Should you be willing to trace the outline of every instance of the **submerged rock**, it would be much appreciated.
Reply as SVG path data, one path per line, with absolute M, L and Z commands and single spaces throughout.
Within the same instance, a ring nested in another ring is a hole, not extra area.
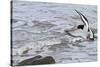
M 51 56 L 41 57 L 43 56 L 37 55 L 39 56 L 35 56 L 35 57 L 24 60 L 22 62 L 18 63 L 19 64 L 15 66 L 19 66 L 32 65 L 36 65 L 49 64 L 54 64 L 55 62 L 54 58 Z

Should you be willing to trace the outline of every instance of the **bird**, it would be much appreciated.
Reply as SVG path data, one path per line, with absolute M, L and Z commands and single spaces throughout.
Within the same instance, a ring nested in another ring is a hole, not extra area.
M 75 10 L 80 16 L 81 19 L 84 24 L 84 25 L 78 25 L 77 29 L 78 28 L 79 29 L 83 29 L 85 25 L 87 27 L 87 33 L 88 31 L 87 39 L 92 40 L 94 40 L 94 34 L 93 30 L 89 27 L 88 19 L 81 13 L 79 11 Z
M 72 36 L 72 37 L 81 37 L 81 36 L 76 36 L 71 34 L 70 32 L 73 32 L 73 34 L 75 34 L 79 32 L 80 34 L 77 35 L 81 35 L 81 33 L 82 33 L 83 36 L 83 38 L 86 38 L 90 40 L 94 40 L 94 32 L 90 29 L 90 27 L 89 27 L 89 22 L 88 22 L 88 19 L 85 17 L 85 15 L 83 15 L 82 13 L 75 9 L 75 12 L 77 12 L 80 17 L 81 21 L 83 22 L 83 24 L 79 25 L 76 26 L 76 27 L 74 27 L 71 30 L 65 30 L 65 32 L 67 32 L 67 34 L 69 34 L 70 36 Z M 78 32 L 74 33 L 73 31 L 75 31 L 78 30 Z M 79 31 L 81 31 L 79 32 Z M 80 33 L 80 32 L 82 32 Z M 85 33 L 85 34 L 84 33 Z M 83 34 L 84 34 L 84 35 Z

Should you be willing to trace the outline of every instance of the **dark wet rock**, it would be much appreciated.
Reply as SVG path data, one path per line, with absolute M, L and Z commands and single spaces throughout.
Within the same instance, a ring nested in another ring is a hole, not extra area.
M 38 59 L 42 57 L 43 56 L 37 55 L 39 56 L 35 56 L 35 57 L 24 60 L 22 62 L 18 63 L 17 67 L 18 66 L 30 65 L 33 61 Z
M 54 64 L 55 63 L 55 59 L 54 61 L 53 57 L 49 56 L 42 58 L 33 62 L 33 65 L 37 65 L 44 64 Z
M 18 63 L 17 67 L 18 66 L 22 66 L 29 65 L 36 65 L 49 64 L 54 64 L 55 62 L 54 58 L 51 56 L 49 56 L 43 57 L 39 55 L 37 56 L 36 56 L 32 58 L 21 61 L 23 62 Z

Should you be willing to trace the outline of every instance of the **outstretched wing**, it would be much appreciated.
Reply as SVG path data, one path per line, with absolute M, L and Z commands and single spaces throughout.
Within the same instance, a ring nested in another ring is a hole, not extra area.
M 86 25 L 88 28 L 88 32 L 89 30 L 89 25 L 88 20 L 83 14 L 76 10 L 75 10 L 80 16 L 81 19 L 85 26 Z
M 86 23 L 88 23 L 88 19 L 81 13 L 79 11 L 75 10 L 80 16 L 81 19 L 86 26 Z

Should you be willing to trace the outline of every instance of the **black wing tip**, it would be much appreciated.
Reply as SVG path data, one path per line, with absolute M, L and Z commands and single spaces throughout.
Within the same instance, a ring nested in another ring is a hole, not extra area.
M 74 9 L 78 14 L 79 12 L 79 11 L 75 9 Z
M 78 12 L 75 8 L 74 11 L 76 11 L 78 14 Z
M 79 15 L 82 15 L 78 10 L 74 9 Z
M 88 22 L 88 20 L 85 16 L 86 15 L 84 15 L 80 12 L 78 10 L 74 9 L 81 17 L 82 15 L 84 19 Z

